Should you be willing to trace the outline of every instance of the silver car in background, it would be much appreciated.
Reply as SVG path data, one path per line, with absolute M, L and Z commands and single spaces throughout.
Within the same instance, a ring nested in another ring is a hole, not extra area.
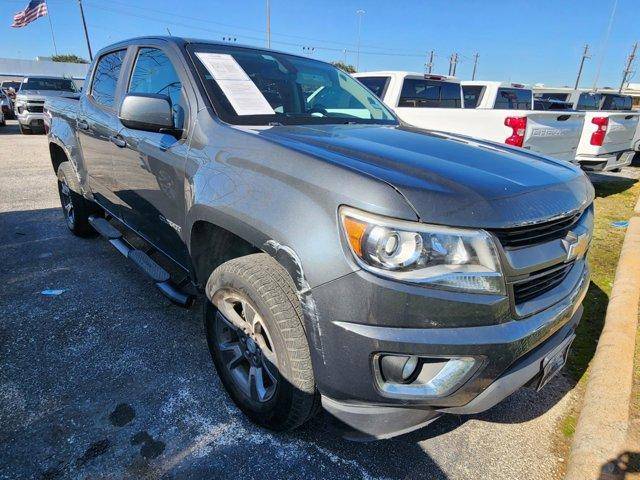
M 16 96 L 14 111 L 22 134 L 29 134 L 35 131 L 39 131 L 44 132 L 44 103 L 46 97 L 57 97 L 78 98 L 79 94 L 79 90 L 72 79 L 56 77 L 36 76 L 25 77 Z

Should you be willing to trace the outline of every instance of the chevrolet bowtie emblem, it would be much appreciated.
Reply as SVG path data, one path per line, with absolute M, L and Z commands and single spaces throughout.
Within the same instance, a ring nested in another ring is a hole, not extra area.
M 571 230 L 562 241 L 567 254 L 565 262 L 568 262 L 583 257 L 588 249 L 589 245 L 589 237 L 588 233 L 577 234 Z

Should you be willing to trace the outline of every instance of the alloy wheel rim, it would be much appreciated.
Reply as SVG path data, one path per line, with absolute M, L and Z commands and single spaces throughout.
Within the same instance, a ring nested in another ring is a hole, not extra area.
M 65 179 L 60 181 L 60 187 L 59 187 L 62 206 L 65 217 L 70 228 L 73 228 L 75 221 L 75 213 L 74 209 L 71 195 L 71 191 Z
M 255 402 L 260 403 L 265 403 L 272 399 L 276 391 L 278 382 L 277 360 L 272 341 L 264 320 L 257 310 L 244 294 L 234 289 L 222 289 L 214 294 L 212 302 L 217 309 L 215 316 L 215 341 L 221 356 L 223 366 L 227 371 L 235 384 L 245 395 Z

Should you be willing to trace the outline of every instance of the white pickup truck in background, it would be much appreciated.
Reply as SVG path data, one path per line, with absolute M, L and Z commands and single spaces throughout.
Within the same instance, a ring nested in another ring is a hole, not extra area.
M 597 91 L 536 87 L 534 91 L 534 97 L 541 99 L 552 99 L 571 103 L 574 109 L 585 112 L 585 120 L 582 134 L 576 155 L 576 159 L 585 169 L 615 171 L 631 163 L 636 151 L 640 151 L 640 112 L 631 110 L 632 106 L 632 100 L 630 96 L 607 90 L 597 90 Z
M 584 113 L 574 112 L 548 112 L 534 111 L 532 91 L 516 84 L 504 84 L 493 82 L 461 82 L 454 77 L 397 71 L 359 72 L 353 75 L 387 104 L 406 123 L 425 129 L 454 133 L 524 148 L 545 155 L 573 162 L 582 129 Z M 463 87 L 465 91 L 465 98 L 463 102 Z

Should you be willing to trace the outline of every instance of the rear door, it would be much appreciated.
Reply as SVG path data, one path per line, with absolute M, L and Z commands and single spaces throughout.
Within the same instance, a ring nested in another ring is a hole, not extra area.
M 122 146 L 114 157 L 113 168 L 116 194 L 122 202 L 123 217 L 126 223 L 168 256 L 184 266 L 188 266 L 188 253 L 182 238 L 185 216 L 184 169 L 188 152 L 188 123 L 190 104 L 185 86 L 188 82 L 184 66 L 176 65 L 180 58 L 164 49 L 162 44 L 131 47 L 132 55 L 130 74 L 123 80 L 125 93 L 145 93 L 165 95 L 171 100 L 176 128 L 182 129 L 182 134 L 159 133 L 132 129 L 122 126 L 119 131 Z
M 127 50 L 123 48 L 103 54 L 98 60 L 93 70 L 91 82 L 86 94 L 81 97 L 78 115 L 77 126 L 78 137 L 86 169 L 88 183 L 96 201 L 113 214 L 120 217 L 120 212 L 118 208 L 119 200 L 113 193 L 112 160 L 117 153 L 118 147 L 111 142 L 121 126 L 117 116 L 116 107 L 120 94 L 118 87 Z
M 572 111 L 572 112 L 537 111 L 526 113 L 527 123 L 523 147 L 542 154 L 569 161 L 574 160 L 582 132 L 585 113 Z

